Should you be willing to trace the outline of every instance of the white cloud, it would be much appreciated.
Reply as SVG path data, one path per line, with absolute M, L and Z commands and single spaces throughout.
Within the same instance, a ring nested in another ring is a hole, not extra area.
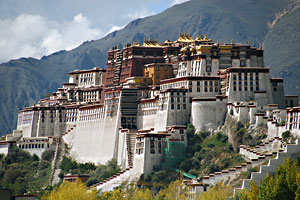
M 23 57 L 33 57 L 38 58 L 46 54 L 47 55 L 56 51 L 63 50 L 61 49 L 69 50 L 79 45 L 86 40 L 98 39 L 104 34 L 100 29 L 92 28 L 88 19 L 81 14 L 75 15 L 72 21 L 62 22 L 60 23 L 48 20 L 38 15 L 23 14 L 13 19 L 8 19 L 0 20 L 0 61 L 3 62 L 16 58 Z
M 114 31 L 119 30 L 125 27 L 125 25 L 123 26 L 112 26 L 111 29 L 106 33 L 108 34 L 114 32 Z
M 171 5 L 173 6 L 174 5 L 183 3 L 188 1 L 190 0 L 173 0 L 173 3 Z
M 137 11 L 133 13 L 129 13 L 125 16 L 128 17 L 130 19 L 134 19 L 141 18 L 152 15 L 156 14 L 155 13 L 154 11 L 150 12 L 147 10 L 140 10 L 138 11 Z

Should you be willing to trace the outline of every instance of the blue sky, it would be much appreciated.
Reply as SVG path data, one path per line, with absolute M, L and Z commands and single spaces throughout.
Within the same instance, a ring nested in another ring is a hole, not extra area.
M 24 57 L 32 57 L 39 58 L 44 55 L 48 55 L 59 50 L 70 50 L 76 47 L 85 41 L 90 40 L 100 39 L 108 33 L 120 29 L 134 19 L 141 18 L 159 13 L 176 4 L 182 3 L 188 0 L 93 0 L 4 0 L 0 0 L 0 63 L 13 59 Z

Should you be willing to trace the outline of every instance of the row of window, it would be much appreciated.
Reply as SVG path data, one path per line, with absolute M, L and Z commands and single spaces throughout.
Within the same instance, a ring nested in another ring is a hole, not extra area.
M 176 98 L 176 102 L 181 102 L 181 100 L 182 98 L 182 102 L 186 102 L 186 98 L 184 97 L 176 97 L 178 98 L 171 97 L 171 103 L 174 103 Z
M 245 80 L 244 82 L 240 81 L 236 82 L 238 81 L 233 81 L 233 85 L 238 85 L 236 84 L 241 85 L 242 85 L 243 82 L 245 86 L 246 85 L 253 85 L 254 82 L 253 81 L 249 81 L 249 82 Z M 259 81 L 257 81 L 256 80 L 255 85 L 259 85 Z
M 101 113 L 103 114 L 95 114 L 91 115 L 81 116 L 79 118 L 80 121 L 86 121 L 90 120 L 101 119 L 105 117 L 105 113 Z
M 149 110 L 145 111 L 140 111 L 139 114 L 141 116 L 154 115 L 156 115 L 157 111 L 158 110 Z
M 187 107 L 186 104 L 182 104 L 182 107 L 181 104 L 171 104 L 171 109 L 175 109 L 175 105 L 178 105 L 176 107 L 178 108 L 176 109 L 181 109 L 181 108 L 185 110 L 186 110 Z
M 254 87 L 253 86 L 247 87 L 249 86 L 243 86 L 245 87 L 240 86 L 236 87 L 238 86 L 233 86 L 233 91 L 254 91 Z M 257 91 L 259 91 L 259 86 L 256 86 L 255 89 Z
M 254 80 L 253 77 L 253 73 L 243 73 L 243 77 L 241 72 L 240 74 L 239 72 L 238 76 L 237 74 L 233 74 L 233 80 L 237 80 L 238 77 L 238 80 L 242 80 L 242 76 L 244 80 L 248 80 L 248 76 L 249 78 L 249 80 Z M 259 80 L 259 74 L 257 71 L 255 74 L 255 80 Z
M 219 92 L 219 88 L 217 87 L 204 87 L 204 92 Z M 193 92 L 193 88 L 191 86 L 189 89 L 189 92 Z M 201 92 L 200 87 L 197 87 L 197 92 Z
M 19 148 L 23 149 L 27 149 L 42 148 L 49 148 L 49 144 L 40 143 L 38 144 L 25 144 L 19 145 Z

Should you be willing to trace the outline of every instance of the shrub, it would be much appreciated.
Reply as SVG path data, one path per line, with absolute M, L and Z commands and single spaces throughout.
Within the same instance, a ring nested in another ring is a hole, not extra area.
M 50 162 L 49 162 L 45 160 L 40 160 L 39 164 L 38 169 L 41 170 L 48 168 L 50 166 Z
M 51 161 L 54 155 L 54 150 L 52 149 L 48 149 L 44 151 L 41 156 L 42 159 L 47 161 Z
M 247 170 L 245 174 L 245 177 L 243 178 L 247 179 L 251 178 L 251 173 L 253 172 L 257 172 L 257 169 L 255 168 L 251 168 Z
M 291 132 L 287 130 L 288 131 L 283 132 L 282 135 L 283 140 L 286 142 L 291 138 Z
M 106 165 L 99 165 L 97 168 L 91 163 L 84 166 L 81 164 L 82 169 L 81 170 L 82 173 L 84 170 L 89 171 L 93 171 L 87 183 L 87 186 L 89 186 L 95 183 L 95 181 L 98 182 L 105 180 L 107 178 L 108 178 L 117 173 L 120 172 L 120 168 L 117 164 L 117 161 L 113 159 L 109 161 L 108 161 Z
M 214 163 L 211 163 L 208 167 L 208 172 L 209 174 L 212 173 L 219 171 L 219 170 L 218 166 Z

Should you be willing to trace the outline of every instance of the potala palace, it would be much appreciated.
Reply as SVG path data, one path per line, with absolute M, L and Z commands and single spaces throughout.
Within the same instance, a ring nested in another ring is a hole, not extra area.
M 161 44 L 150 38 L 142 43 L 124 44 L 123 48 L 116 46 L 109 50 L 106 69 L 97 67 L 89 70 L 76 70 L 69 73 L 69 81 L 47 98 L 41 99 L 38 103 L 19 111 L 17 129 L 2 138 L 0 145 L 0 153 L 7 153 L 12 144 L 39 156 L 48 148 L 55 148 L 55 157 L 52 167 L 51 182 L 57 175 L 58 152 L 68 147 L 70 156 L 78 162 L 90 162 L 104 164 L 113 158 L 117 160 L 123 171 L 104 181 L 93 186 L 104 191 L 110 190 L 124 182 L 133 182 L 138 180 L 141 174 L 150 174 L 155 166 L 170 166 L 180 160 L 187 145 L 186 125 L 190 122 L 199 130 L 214 132 L 221 130 L 228 116 L 242 123 L 249 122 L 252 127 L 265 127 L 268 131 L 268 136 L 264 143 L 252 149 L 242 145 L 239 150 L 248 162 L 240 166 L 205 176 L 201 182 L 191 181 L 187 184 L 190 188 L 191 194 L 195 194 L 220 181 L 237 176 L 241 172 L 252 166 L 259 166 L 268 159 L 268 166 L 261 166 L 260 172 L 253 173 L 251 178 L 257 181 L 261 180 L 267 172 L 273 172 L 285 157 L 293 157 L 300 152 L 297 139 L 295 145 L 283 143 L 281 133 L 288 130 L 297 138 L 300 134 L 300 110 L 298 96 L 288 96 L 284 94 L 283 78 L 270 78 L 268 67 L 264 66 L 263 49 L 254 47 L 248 44 L 214 42 L 206 36 L 193 38 L 186 34 L 180 34 L 176 42 L 167 40 Z M 248 187 L 250 180 L 244 180 L 243 187 Z

